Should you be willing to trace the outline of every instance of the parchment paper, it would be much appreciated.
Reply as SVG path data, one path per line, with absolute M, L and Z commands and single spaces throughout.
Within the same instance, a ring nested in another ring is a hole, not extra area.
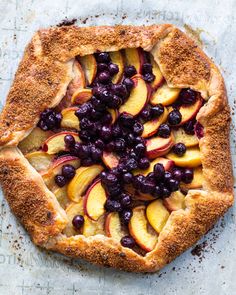
M 95 267 L 83 261 L 77 261 L 52 253 L 48 253 L 37 248 L 30 241 L 28 235 L 10 212 L 8 206 L 0 193 L 0 295 L 49 295 L 100 294 L 160 294 L 169 295 L 208 294 L 221 295 L 236 294 L 236 268 L 235 264 L 236 254 L 236 240 L 235 209 L 231 209 L 209 234 L 200 241 L 195 256 L 191 255 L 191 249 L 178 258 L 159 273 L 146 275 L 131 274 L 111 269 Z M 233 161 L 235 170 L 235 118 L 236 78 L 236 22 L 235 18 L 236 6 L 236 0 L 206 0 L 202 1 L 176 0 L 172 1 L 142 0 L 117 1 L 107 0 L 50 0 L 0 0 L 0 104 L 4 102 L 16 69 L 25 47 L 34 32 L 40 28 L 54 25 L 66 18 L 77 18 L 79 25 L 94 25 L 172 23 L 177 25 L 192 35 L 220 67 L 225 78 L 233 117 L 231 142 Z

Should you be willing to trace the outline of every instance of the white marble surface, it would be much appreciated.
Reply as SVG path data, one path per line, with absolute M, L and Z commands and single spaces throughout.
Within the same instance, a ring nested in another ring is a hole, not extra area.
M 65 295 L 84 294 L 148 294 L 179 295 L 202 294 L 227 295 L 236 293 L 236 268 L 235 264 L 236 252 L 236 229 L 234 208 L 232 208 L 210 233 L 199 242 L 208 241 L 200 258 L 193 256 L 190 249 L 159 273 L 148 275 L 130 274 L 115 270 L 95 267 L 85 262 L 72 260 L 56 254 L 49 254 L 34 247 L 30 241 L 27 234 L 9 211 L 8 206 L 0 193 L 0 294 L 9 295 L 52 295 L 61 294 Z M 93 0 L 50 0 L 0 0 L 0 103 L 4 102 L 16 69 L 24 48 L 35 30 L 56 24 L 66 17 L 71 18 L 76 17 L 79 25 L 172 23 L 184 28 L 186 24 L 199 32 L 206 51 L 220 67 L 226 80 L 230 104 L 234 113 L 236 94 L 235 88 L 236 64 L 236 18 L 234 14 L 236 10 L 236 1 L 200 0 L 191 1 L 185 0 L 134 0 L 125 1 Z M 235 117 L 233 113 L 232 134 L 232 148 L 233 162 L 235 162 Z

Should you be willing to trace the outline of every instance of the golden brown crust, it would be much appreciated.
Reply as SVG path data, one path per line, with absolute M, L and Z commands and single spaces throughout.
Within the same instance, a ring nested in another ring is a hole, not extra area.
M 68 238 L 60 233 L 66 222 L 64 212 L 58 210 L 57 204 L 44 185 L 41 178 L 35 171 L 31 176 L 29 172 L 30 166 L 15 148 L 9 149 L 3 149 L 0 153 L 0 181 L 12 209 L 29 231 L 36 243 L 69 256 L 83 258 L 95 263 L 114 267 L 130 271 L 145 272 L 158 270 L 196 242 L 227 210 L 233 203 L 233 182 L 229 143 L 229 129 L 230 117 L 225 88 L 223 78 L 214 64 L 186 35 L 171 25 L 159 25 L 161 26 L 138 27 L 126 26 L 86 28 L 70 27 L 53 28 L 39 31 L 35 36 L 26 50 L 24 58 L 20 66 L 3 112 L 0 118 L 0 145 L 16 145 L 36 123 L 43 108 L 57 104 L 72 77 L 71 70 L 72 64 L 70 60 L 75 56 L 93 53 L 98 50 L 105 51 L 111 51 L 129 47 L 141 47 L 151 52 L 159 65 L 169 85 L 175 87 L 190 87 L 201 92 L 204 98 L 208 99 L 207 103 L 201 108 L 197 116 L 198 121 L 204 126 L 204 136 L 200 141 L 204 178 L 203 191 L 189 191 L 186 200 L 187 209 L 172 212 L 168 221 L 160 235 L 156 248 L 145 256 L 141 256 L 111 239 L 100 235 L 93 237 L 75 236 Z M 35 193 L 28 186 L 33 184 Z M 53 214 L 47 217 L 48 210 Z M 55 219 L 56 214 L 60 215 Z

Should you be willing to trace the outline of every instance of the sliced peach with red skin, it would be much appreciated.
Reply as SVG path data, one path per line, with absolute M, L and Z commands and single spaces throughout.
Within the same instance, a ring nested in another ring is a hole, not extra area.
M 77 202 L 80 198 L 84 194 L 86 190 L 96 177 L 103 171 L 103 167 L 100 165 L 91 165 L 93 166 L 85 167 L 81 167 L 76 170 L 76 173 L 74 177 L 70 182 L 68 185 L 68 191 L 67 189 L 68 196 L 72 201 Z
M 146 138 L 151 136 L 155 134 L 157 131 L 160 125 L 166 121 L 167 119 L 168 114 L 168 110 L 165 108 L 164 107 L 164 111 L 162 115 L 158 118 L 153 119 L 144 123 L 143 125 L 144 129 L 142 135 L 142 137 Z
M 178 191 L 171 193 L 170 197 L 164 199 L 163 202 L 164 205 L 170 212 L 175 211 L 181 209 L 185 209 L 185 195 L 179 191 Z
M 181 128 L 179 128 L 175 130 L 172 130 L 174 137 L 174 139 L 176 143 L 181 143 L 185 144 L 186 147 L 190 147 L 198 145 L 199 141 L 196 135 L 195 134 L 193 135 L 188 134 Z
M 105 225 L 105 231 L 107 236 L 112 238 L 116 240 L 116 241 L 120 241 L 122 237 L 123 237 L 128 234 L 127 233 L 122 227 L 118 212 L 111 212 L 106 216 Z
M 47 152 L 49 154 L 55 154 L 61 151 L 66 151 L 67 149 L 66 145 L 65 144 L 64 139 L 66 135 L 71 135 L 74 137 L 75 141 L 80 141 L 78 134 L 79 133 L 64 131 L 57 133 L 48 138 L 47 138 L 42 147 L 43 151 Z
M 119 163 L 119 159 L 118 155 L 115 154 L 115 153 L 104 151 L 102 157 L 102 159 L 105 165 L 110 169 L 117 167 Z
M 198 166 L 200 167 L 194 168 L 194 174 L 193 179 L 191 183 L 187 184 L 181 182 L 180 186 L 182 190 L 187 192 L 190 189 L 198 189 L 202 188 L 203 183 L 204 179 L 203 177 L 202 166 Z
M 174 144 L 173 136 L 171 136 L 167 138 L 158 137 L 154 137 L 146 141 L 146 154 L 149 159 L 154 159 L 163 155 L 164 155 L 169 152 L 172 147 Z
M 67 108 L 63 109 L 61 113 L 62 115 L 61 127 L 64 128 L 71 128 L 75 129 L 80 130 L 79 124 L 79 120 L 77 116 L 75 115 L 75 111 L 76 111 L 80 108 L 74 107 L 69 107 L 71 108 Z
M 168 171 L 172 169 L 174 165 L 174 161 L 163 157 L 158 157 L 160 158 L 157 158 L 151 162 L 149 168 L 142 170 L 138 169 L 134 171 L 134 175 L 141 174 L 145 176 L 146 176 L 151 172 L 153 172 L 154 168 L 155 165 L 159 163 L 163 165 L 165 170 Z
M 74 235 L 81 234 L 81 230 L 79 230 L 75 229 L 72 223 L 73 218 L 77 215 L 84 215 L 83 208 L 83 198 L 79 198 L 81 199 L 76 203 L 72 202 L 66 209 L 65 211 L 67 215 L 68 221 L 67 225 L 63 231 L 64 234 L 69 237 Z
M 191 147 L 187 149 L 184 155 L 180 157 L 172 152 L 171 152 L 165 156 L 176 163 L 174 164 L 180 167 L 188 167 L 193 168 L 201 165 L 201 155 L 200 151 L 198 147 Z
M 100 178 L 93 183 L 87 191 L 86 194 L 84 198 L 84 211 L 87 216 L 91 219 L 95 221 L 99 219 L 105 212 L 105 210 L 104 206 L 107 199 L 107 195 L 105 190 L 102 185 Z
M 155 79 L 154 80 L 151 84 L 152 88 L 155 89 L 156 89 L 163 84 L 165 80 L 162 74 L 158 65 L 155 61 L 152 55 L 150 55 L 150 62 L 151 60 L 153 74 L 155 75 Z
M 105 225 L 104 227 L 105 221 L 105 216 L 103 215 L 96 221 L 91 220 L 88 216 L 85 215 L 84 218 L 84 224 L 82 230 L 82 234 L 86 237 L 97 235 L 99 235 L 97 234 L 105 235 L 105 229 L 104 231 Z
M 78 58 L 80 63 L 81 64 L 84 71 L 87 83 L 87 85 L 90 85 L 92 83 L 96 76 L 97 70 L 97 65 L 96 60 L 93 54 L 88 55 L 82 56 Z
M 134 75 L 132 79 L 134 83 L 134 87 L 131 91 L 130 95 L 126 102 L 122 105 L 121 106 L 119 110 L 120 113 L 124 113 L 122 112 L 128 113 L 134 116 L 138 115 L 141 112 L 145 105 L 147 101 L 148 95 L 148 89 L 144 80 L 143 80 L 141 75 Z
M 179 109 L 180 114 L 181 112 L 182 118 L 182 119 L 179 125 L 182 125 L 195 117 L 201 107 L 203 103 L 203 101 L 201 97 L 199 95 L 194 104 L 188 105 L 182 105 Z
M 167 83 L 164 83 L 163 85 L 158 88 L 156 92 L 155 91 L 150 99 L 150 101 L 152 105 L 161 104 L 165 106 L 167 106 L 173 104 L 177 99 L 181 90 L 180 88 L 172 88 L 167 85 Z
M 50 155 L 42 151 L 34 151 L 36 152 L 32 152 L 25 155 L 26 158 L 33 167 L 39 172 L 44 171 L 48 169 L 52 163 L 54 156 L 52 155 Z
M 65 165 L 72 165 L 73 167 L 77 169 L 80 165 L 80 159 L 76 158 L 78 157 L 70 156 L 63 156 L 52 162 L 52 163 L 50 168 L 46 171 L 43 171 L 42 170 L 41 175 L 44 181 L 49 188 L 56 186 L 54 179 L 54 178 L 56 175 L 61 174 L 62 168 Z
M 71 99 L 71 103 L 74 105 L 77 104 L 75 105 L 79 104 L 80 105 L 90 100 L 92 96 L 92 90 L 87 88 L 83 88 L 81 89 L 77 89 L 73 94 Z
M 148 252 L 152 251 L 155 247 L 157 243 L 158 237 L 157 233 L 149 226 L 148 221 L 146 217 L 145 210 L 145 206 L 138 206 L 133 209 L 133 214 L 129 223 L 129 231 L 131 235 L 139 246 L 143 249 Z
M 25 154 L 34 151 L 36 151 L 40 149 L 45 140 L 51 136 L 52 136 L 53 133 L 50 131 L 44 131 L 42 130 L 38 127 L 36 127 L 30 132 L 28 136 L 23 139 L 19 144 L 18 147 L 24 155 Z
M 121 52 L 119 51 L 114 51 L 109 53 L 112 63 L 117 64 L 119 68 L 119 72 L 112 78 L 112 82 L 115 84 L 120 82 L 123 76 L 124 68 L 124 59 Z
M 155 200 L 147 206 L 146 212 L 147 218 L 149 222 L 154 229 L 158 234 L 161 232 L 167 221 L 170 215 L 168 211 L 163 204 L 164 203 L 160 200 Z
M 134 66 L 137 71 L 138 74 L 141 73 L 143 62 L 144 64 L 144 58 L 142 50 L 139 48 L 128 48 L 124 50 L 126 51 L 125 52 L 126 64 Z
M 72 81 L 70 83 L 68 87 L 68 97 L 71 97 L 74 93 L 76 90 L 81 89 L 85 87 L 85 79 L 84 72 L 80 64 L 77 60 L 75 60 L 73 65 L 73 69 L 74 77 Z

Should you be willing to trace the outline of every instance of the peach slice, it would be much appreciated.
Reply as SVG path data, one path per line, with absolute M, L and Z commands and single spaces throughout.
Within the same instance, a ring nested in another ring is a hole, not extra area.
M 84 215 L 83 208 L 83 198 L 79 198 L 81 199 L 76 203 L 72 202 L 66 209 L 65 211 L 67 215 L 68 221 L 66 228 L 63 231 L 64 234 L 69 237 L 74 235 L 81 234 L 81 231 L 75 229 L 72 223 L 73 218 L 77 215 Z
M 151 85 L 153 89 L 157 89 L 165 80 L 162 74 L 158 65 L 155 61 L 152 55 L 150 55 L 150 60 L 153 68 L 152 68 L 154 76 L 155 74 L 155 78 L 154 80 L 151 84 Z
M 97 176 L 103 171 L 103 167 L 99 165 L 91 165 L 93 166 L 85 167 L 81 167 L 76 170 L 76 174 L 73 179 L 72 179 L 68 185 L 68 191 L 67 189 L 68 196 L 72 201 L 77 202 L 84 193 L 88 187 Z
M 107 111 L 111 114 L 112 120 L 111 124 L 114 124 L 117 119 L 119 114 L 117 110 L 115 109 L 107 109 Z
M 192 147 L 187 149 L 184 155 L 180 157 L 175 154 L 172 152 L 166 155 L 167 158 L 175 162 L 176 165 L 182 167 L 188 167 L 193 168 L 198 166 L 201 165 L 201 156 L 200 151 L 198 147 Z
M 87 216 L 91 219 L 95 221 L 99 219 L 105 212 L 105 210 L 104 206 L 107 199 L 107 197 L 106 192 L 101 183 L 101 182 L 100 178 L 93 183 L 87 191 L 87 192 L 84 198 L 84 211 Z
M 97 221 L 95 221 L 91 220 L 88 216 L 84 216 L 84 224 L 82 230 L 82 234 L 86 237 L 97 235 L 99 234 L 104 235 L 105 235 L 104 225 L 105 221 L 105 218 L 103 214 Z
M 26 158 L 29 162 L 36 170 L 40 172 L 41 171 L 47 170 L 50 166 L 54 157 L 53 155 L 50 155 L 42 151 L 34 151 L 36 152 L 32 152 L 25 155 Z
M 163 113 L 159 118 L 153 119 L 149 121 L 148 121 L 143 125 L 144 129 L 142 135 L 142 137 L 146 138 L 151 136 L 156 133 L 160 125 L 166 121 L 167 120 L 168 112 L 168 111 L 165 107 Z
M 155 247 L 158 239 L 158 236 L 156 232 L 148 225 L 148 221 L 146 217 L 145 210 L 145 206 L 139 206 L 133 209 L 133 215 L 131 218 L 129 225 L 129 231 L 131 235 L 135 240 L 138 245 L 143 249 L 148 252 L 152 251 Z
M 158 157 L 160 158 L 157 158 L 151 162 L 149 168 L 145 170 L 142 170 L 138 169 L 134 171 L 134 175 L 141 174 L 145 176 L 146 176 L 151 172 L 153 172 L 154 166 L 159 163 L 163 165 L 166 171 L 170 170 L 172 169 L 174 165 L 174 161 L 162 157 Z
M 167 138 L 158 137 L 154 137 L 146 141 L 146 154 L 149 159 L 154 159 L 163 155 L 164 155 L 169 152 L 172 147 L 174 144 L 173 136 L 171 136 Z
M 163 202 L 164 206 L 170 211 L 175 211 L 181 209 L 185 209 L 185 195 L 180 192 L 181 191 L 175 191 L 177 192 L 173 192 L 170 197 L 164 199 Z
M 124 60 L 121 52 L 119 51 L 114 51 L 109 53 L 112 63 L 117 64 L 119 68 L 119 72 L 113 77 L 112 82 L 115 84 L 120 82 L 122 78 L 124 70 Z
M 75 116 L 75 111 L 79 109 L 76 107 L 73 107 L 69 108 L 63 109 L 61 113 L 62 115 L 61 127 L 66 128 L 71 128 L 79 130 L 79 121 L 78 117 Z
M 77 90 L 85 87 L 85 78 L 83 69 L 81 67 L 80 63 L 76 60 L 75 59 L 73 66 L 74 77 L 72 81 L 70 83 L 68 87 L 68 97 L 71 97 L 74 93 Z
M 193 179 L 191 183 L 187 184 L 181 182 L 180 186 L 183 191 L 188 191 L 190 189 L 197 189 L 202 188 L 203 183 L 204 179 L 203 177 L 202 166 L 200 166 L 194 169 L 194 175 Z
M 18 146 L 22 153 L 25 154 L 30 152 L 35 151 L 40 149 L 44 141 L 48 138 L 53 134 L 51 131 L 44 131 L 37 127 L 33 129 L 29 135 L 20 142 Z
M 105 221 L 105 227 L 106 235 L 116 240 L 116 241 L 120 241 L 123 236 L 127 235 L 127 232 L 122 228 L 121 223 L 119 216 L 120 215 L 116 212 L 112 212 L 108 214 Z
M 74 104 L 78 104 L 80 105 L 86 102 L 91 99 L 92 95 L 92 90 L 90 89 L 83 88 L 81 89 L 77 89 L 73 94 L 71 100 L 71 102 L 74 106 Z
M 133 89 L 132 89 L 129 97 L 127 101 L 120 107 L 119 111 L 120 113 L 125 112 L 135 116 L 139 114 L 145 105 L 147 101 L 148 93 L 148 89 L 144 80 L 143 80 L 141 75 L 136 75 L 131 79 L 133 80 L 135 85 Z
M 168 211 L 163 204 L 161 200 L 155 200 L 147 206 L 146 212 L 147 218 L 149 222 L 154 229 L 159 234 L 165 225 L 170 215 Z
M 199 141 L 196 135 L 190 135 L 186 133 L 185 132 L 182 128 L 178 128 L 177 130 L 171 130 L 173 131 L 174 139 L 176 143 L 184 143 L 186 147 L 191 147 L 197 145 L 198 145 Z
M 87 55 L 80 57 L 79 56 L 79 61 L 81 64 L 84 71 L 88 86 L 89 85 L 90 85 L 93 81 L 96 75 L 97 71 L 97 65 L 96 60 L 94 56 L 95 55 L 90 54 L 91 55 Z
M 201 107 L 203 102 L 201 98 L 202 97 L 198 97 L 194 104 L 190 105 L 182 105 L 179 109 L 180 112 L 182 116 L 182 119 L 179 125 L 181 125 L 185 123 L 195 117 Z
M 143 55 L 140 49 L 138 48 L 128 48 L 124 50 L 126 51 L 125 52 L 126 64 L 128 65 L 132 65 L 136 68 L 137 72 L 137 73 L 141 73 L 141 69 L 144 61 L 143 59 Z
M 108 152 L 104 151 L 102 157 L 102 159 L 105 165 L 110 169 L 117 167 L 119 163 L 119 157 L 115 154 L 111 152 Z
M 166 84 L 168 83 L 164 83 L 162 86 L 157 89 L 157 90 L 150 99 L 150 101 L 152 105 L 161 104 L 165 106 L 166 106 L 170 105 L 176 101 L 178 97 L 181 90 L 180 88 L 171 88 Z
M 48 138 L 47 139 L 44 143 L 42 147 L 43 151 L 47 152 L 49 154 L 55 154 L 61 151 L 66 151 L 67 149 L 65 145 L 64 138 L 67 135 L 71 135 L 74 137 L 75 141 L 80 141 L 78 134 L 79 133 L 63 131 L 55 134 Z
M 62 208 L 65 209 L 68 205 L 70 202 L 70 201 L 67 196 L 67 186 L 63 186 L 65 187 L 58 187 L 54 190 L 52 191 L 55 196 L 56 196 L 57 200 Z
M 56 186 L 54 179 L 55 176 L 62 173 L 61 172 L 63 166 L 68 164 L 73 166 L 74 168 L 78 168 L 80 165 L 80 159 L 76 158 L 78 157 L 70 156 L 63 156 L 54 161 L 51 166 L 47 171 L 43 172 L 41 172 L 41 175 L 45 183 L 49 188 L 54 188 L 52 187 Z

